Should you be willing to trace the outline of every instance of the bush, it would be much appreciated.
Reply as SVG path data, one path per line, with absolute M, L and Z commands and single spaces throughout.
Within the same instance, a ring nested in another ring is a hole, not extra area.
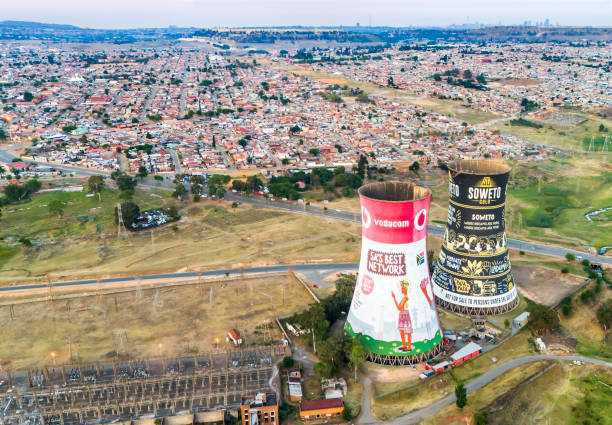
M 571 253 L 567 252 L 569 253 L 566 253 L 565 257 L 567 260 L 568 261 L 574 261 L 575 259 L 575 255 Z
M 567 316 L 571 314 L 572 308 L 572 297 L 570 296 L 566 296 L 561 302 L 562 312 L 564 316 Z
M 488 425 L 489 423 L 489 412 L 485 410 L 484 410 L 474 414 L 474 425 Z
M 569 273 L 569 269 L 566 267 L 565 267 L 561 269 L 561 273 L 565 274 Z
M 530 316 L 528 326 L 533 332 L 539 335 L 546 334 L 551 331 L 557 329 L 559 325 L 559 318 L 557 312 L 553 309 L 544 305 L 533 303 L 535 302 L 530 302 L 527 309 L 530 313 Z
M 530 217 L 526 219 L 526 224 L 531 227 L 540 227 L 547 228 L 551 227 L 553 218 L 552 215 L 540 210 L 536 210 Z
M 283 358 L 282 364 L 283 368 L 284 368 L 288 369 L 293 367 L 295 363 L 294 359 L 292 357 L 288 356 L 287 356 Z
M 587 289 L 580 294 L 580 298 L 582 302 L 586 304 L 587 303 L 590 301 L 593 301 L 595 298 L 595 294 L 592 290 L 588 289 Z
M 462 384 L 458 384 L 455 388 L 456 403 L 457 407 L 461 409 L 467 405 L 467 392 L 464 385 Z
M 343 418 L 345 421 L 349 421 L 353 419 L 353 414 L 352 410 L 349 406 L 345 405 L 344 407 L 343 414 Z

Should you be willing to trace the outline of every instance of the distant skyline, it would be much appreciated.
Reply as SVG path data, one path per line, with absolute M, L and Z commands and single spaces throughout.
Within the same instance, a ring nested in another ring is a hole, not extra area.
M 3 0 L 0 20 L 16 20 L 75 25 L 92 28 L 121 28 L 166 27 L 170 25 L 187 27 L 244 26 L 324 26 L 355 25 L 358 21 L 361 25 L 386 26 L 443 26 L 479 23 L 490 25 L 511 25 L 522 24 L 526 21 L 542 22 L 549 18 L 550 25 L 612 26 L 612 0 L 434 0 L 428 1 L 418 0 L 267 0 L 263 1 L 233 0 L 34 0 L 11 1 Z

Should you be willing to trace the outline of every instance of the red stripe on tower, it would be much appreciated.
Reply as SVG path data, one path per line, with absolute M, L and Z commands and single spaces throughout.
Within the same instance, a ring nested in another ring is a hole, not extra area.
M 427 214 L 431 197 L 418 200 L 406 201 L 383 201 L 372 199 L 361 194 L 362 234 L 370 240 L 381 243 L 398 244 L 409 243 L 424 239 L 427 233 Z

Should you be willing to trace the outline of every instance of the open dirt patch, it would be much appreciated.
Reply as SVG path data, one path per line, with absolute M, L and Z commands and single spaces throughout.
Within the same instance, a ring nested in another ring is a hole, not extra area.
M 333 85 L 335 84 L 342 85 L 346 83 L 346 80 L 331 78 L 319 78 L 316 80 L 324 83 Z
M 561 273 L 555 270 L 542 267 L 529 266 L 523 265 L 515 265 L 513 268 L 513 274 L 519 290 L 528 298 L 536 302 L 549 306 L 556 306 L 565 296 L 575 293 L 584 283 L 584 279 L 576 276 Z
M 508 79 L 504 79 L 499 81 L 499 83 L 503 85 L 514 86 L 531 86 L 540 84 L 539 80 L 535 79 L 527 78 L 510 78 Z

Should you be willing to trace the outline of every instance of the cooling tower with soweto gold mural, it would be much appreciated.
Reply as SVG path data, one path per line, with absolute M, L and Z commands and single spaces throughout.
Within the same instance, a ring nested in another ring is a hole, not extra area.
M 428 213 L 431 194 L 429 189 L 411 184 L 399 182 L 385 182 L 365 185 L 359 189 L 362 214 L 362 247 L 358 277 L 345 328 L 350 336 L 360 335 L 361 339 L 368 351 L 368 360 L 378 363 L 396 365 L 410 364 L 430 358 L 439 352 L 442 334 L 436 309 L 429 271 L 426 242 Z
M 432 277 L 436 299 L 438 306 L 456 312 L 473 315 L 487 315 L 502 314 L 515 308 L 519 301 L 517 290 L 512 274 L 505 231 L 505 210 L 506 188 L 510 167 L 500 162 L 492 160 L 458 160 L 449 164 L 449 187 L 450 195 L 446 229 L 442 246 Z

